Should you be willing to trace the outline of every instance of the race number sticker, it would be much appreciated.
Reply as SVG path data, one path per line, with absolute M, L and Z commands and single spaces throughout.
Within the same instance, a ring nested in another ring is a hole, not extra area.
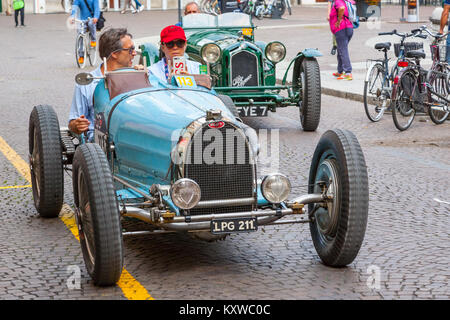
M 173 57 L 173 74 L 178 75 L 176 74 L 181 74 L 184 72 L 186 72 L 186 60 L 184 56 L 175 56 L 177 57 Z
M 174 76 L 177 83 L 178 87 L 193 88 L 197 88 L 197 85 L 193 76 L 181 75 L 177 75 L 175 76 Z

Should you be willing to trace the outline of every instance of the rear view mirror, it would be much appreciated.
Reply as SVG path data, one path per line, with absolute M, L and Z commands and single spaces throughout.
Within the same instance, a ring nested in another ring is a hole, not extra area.
M 87 85 L 91 83 L 94 79 L 94 78 L 91 74 L 87 73 L 78 73 L 75 78 L 75 82 L 80 85 Z

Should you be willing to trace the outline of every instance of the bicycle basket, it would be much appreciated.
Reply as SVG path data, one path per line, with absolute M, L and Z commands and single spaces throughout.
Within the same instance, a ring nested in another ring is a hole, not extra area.
M 440 45 L 430 45 L 430 49 L 432 56 L 433 61 L 434 61 L 436 56 L 439 54 L 439 58 L 438 56 L 440 62 L 446 62 L 446 51 L 447 47 L 446 44 L 442 44 Z
M 417 42 L 404 42 L 405 54 L 410 51 L 415 50 L 423 49 L 423 43 Z M 400 43 L 396 43 L 394 44 L 394 48 L 395 56 L 398 57 L 399 57 L 400 53 Z

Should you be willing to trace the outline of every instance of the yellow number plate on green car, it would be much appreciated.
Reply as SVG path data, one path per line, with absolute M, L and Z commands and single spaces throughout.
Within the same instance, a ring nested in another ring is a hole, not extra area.
M 178 87 L 191 88 L 197 88 L 197 85 L 193 76 L 183 75 L 175 75 L 175 79 L 178 86 Z

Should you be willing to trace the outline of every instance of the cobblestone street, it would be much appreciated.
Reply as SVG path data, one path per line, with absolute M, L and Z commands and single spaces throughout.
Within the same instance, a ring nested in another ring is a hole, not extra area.
M 59 116 L 60 126 L 67 126 L 68 113 L 72 97 L 75 75 L 81 70 L 76 67 L 74 55 L 75 33 L 66 29 L 67 14 L 26 15 L 26 28 L 15 29 L 12 17 L 0 16 L 0 31 L 6 44 L 0 48 L 0 108 L 4 120 L 0 126 L 0 225 L 0 299 L 108 299 L 121 300 L 130 299 L 129 291 L 142 292 L 141 298 L 206 300 L 217 299 L 450 299 L 450 121 L 437 127 L 427 116 L 418 116 L 409 130 L 400 133 L 395 127 L 390 114 L 386 114 L 379 123 L 371 123 L 366 117 L 362 103 L 323 94 L 320 126 L 314 133 L 301 130 L 298 107 L 281 109 L 265 118 L 247 118 L 245 122 L 257 130 L 280 130 L 279 171 L 291 179 L 293 190 L 292 198 L 307 192 L 309 168 L 315 147 L 322 134 L 332 128 L 348 129 L 355 133 L 362 147 L 368 168 L 370 201 L 368 223 L 363 245 L 355 261 L 345 268 L 333 269 L 322 264 L 314 248 L 308 225 L 297 224 L 261 227 L 257 233 L 234 234 L 221 241 L 213 243 L 202 242 L 184 234 L 172 234 L 124 237 L 124 266 L 135 284 L 127 290 L 118 286 L 102 288 L 94 286 L 86 270 L 79 243 L 64 219 L 42 219 L 37 213 L 33 203 L 31 184 L 22 165 L 28 162 L 28 121 L 33 105 L 51 104 Z M 305 47 L 319 48 L 325 55 L 318 60 L 322 70 L 331 70 L 337 59 L 330 55 L 331 41 L 330 30 L 326 27 L 295 28 L 295 38 L 284 29 L 261 28 L 256 31 L 256 40 L 278 40 L 286 44 L 289 59 Z M 106 13 L 107 25 L 126 26 L 136 39 L 158 35 L 162 27 L 177 20 L 177 11 L 145 11 L 137 15 Z M 326 8 L 304 9 L 294 6 L 293 15 L 279 21 L 256 21 L 261 26 L 327 22 L 316 13 Z M 368 55 L 378 56 L 372 46 L 362 45 L 372 31 L 374 38 L 377 32 L 361 28 L 352 41 L 355 62 L 364 62 Z M 65 205 L 60 217 L 70 217 L 73 213 L 72 181 L 69 175 L 65 174 Z M 80 288 L 70 288 L 69 282 L 78 267 L 81 272 Z M 409 30 L 415 26 L 400 26 L 386 22 L 381 29 L 387 31 L 397 27 Z

